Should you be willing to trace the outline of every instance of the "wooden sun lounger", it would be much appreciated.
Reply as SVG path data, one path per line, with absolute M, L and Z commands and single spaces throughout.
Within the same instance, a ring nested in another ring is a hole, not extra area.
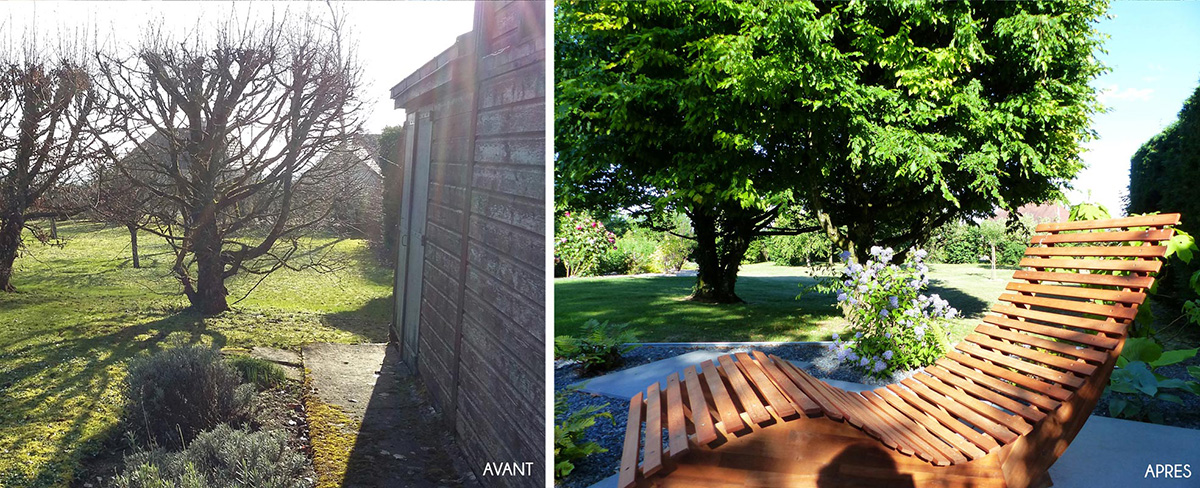
M 1130 325 L 1167 252 L 1160 243 L 1172 237 L 1179 214 L 1164 215 L 1038 225 L 1013 281 L 975 331 L 934 364 L 903 382 L 863 392 L 848 392 L 825 383 L 784 360 L 757 352 L 731 354 L 672 375 L 631 399 L 618 485 L 622 488 L 637 486 L 823 486 L 1050 487 L 1049 469 L 1083 426 L 1108 382 Z

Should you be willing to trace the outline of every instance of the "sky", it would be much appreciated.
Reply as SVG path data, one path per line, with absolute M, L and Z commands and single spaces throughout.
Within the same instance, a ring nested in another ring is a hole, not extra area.
M 364 70 L 364 85 L 359 97 L 371 101 L 365 127 L 373 134 L 390 125 L 399 125 L 404 121 L 403 111 L 393 109 L 389 89 L 438 54 L 453 45 L 457 37 L 472 29 L 474 3 L 470 1 L 418 2 L 333 2 L 345 10 L 351 36 L 358 44 L 358 54 Z M 98 32 L 101 40 L 109 40 L 120 46 L 136 44 L 143 29 L 148 23 L 163 20 L 166 28 L 181 34 L 196 27 L 198 17 L 202 25 L 223 19 L 235 12 L 263 17 L 289 9 L 313 8 L 325 13 L 328 9 L 323 3 L 253 2 L 175 2 L 162 3 L 142 2 L 0 2 L 0 37 L 17 40 L 35 26 L 42 38 L 52 37 L 64 29 L 86 28 Z
M 1086 144 L 1083 159 L 1087 166 L 1074 183 L 1075 190 L 1067 194 L 1072 203 L 1090 201 L 1103 204 L 1115 215 L 1125 215 L 1121 197 L 1128 189 L 1130 159 L 1140 146 L 1175 120 L 1184 102 L 1200 84 L 1200 2 L 1151 2 L 1117 1 L 1111 4 L 1109 13 L 1114 18 L 1101 20 L 1099 29 L 1110 36 L 1105 45 L 1107 52 L 1099 58 L 1112 70 L 1092 83 L 1100 92 L 1101 102 L 1109 108 L 1108 112 L 1094 116 L 1092 127 L 1099 135 L 1098 139 Z

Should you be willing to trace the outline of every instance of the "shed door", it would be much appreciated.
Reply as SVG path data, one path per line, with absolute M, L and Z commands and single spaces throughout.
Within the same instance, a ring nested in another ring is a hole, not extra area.
M 419 324 L 424 263 L 424 250 L 428 200 L 432 129 L 432 113 L 426 112 L 410 118 L 407 145 L 404 171 L 406 178 L 401 216 L 400 253 L 399 259 L 402 269 L 397 271 L 397 317 L 401 324 L 400 331 L 402 358 L 415 372 L 418 352 Z

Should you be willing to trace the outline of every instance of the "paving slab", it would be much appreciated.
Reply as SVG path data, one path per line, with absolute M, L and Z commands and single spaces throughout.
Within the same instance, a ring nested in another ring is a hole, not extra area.
M 350 418 L 350 424 L 335 425 L 354 438 L 346 464 L 345 480 L 338 484 L 344 488 L 371 487 L 412 487 L 416 488 L 479 487 L 478 481 L 466 466 L 450 434 L 430 404 L 422 385 L 399 359 L 394 347 L 383 344 L 309 344 L 302 349 L 304 366 L 309 374 L 311 394 L 324 403 L 336 406 Z
M 682 376 L 683 370 L 690 366 L 698 366 L 708 360 L 716 361 L 718 357 L 729 354 L 729 351 L 694 351 L 688 353 L 611 373 L 575 383 L 584 392 L 614 397 L 627 401 L 639 392 L 644 392 L 648 387 L 656 382 L 665 383 L 666 379 L 671 373 L 678 372 Z M 809 363 L 793 362 L 798 366 L 803 368 L 808 367 Z

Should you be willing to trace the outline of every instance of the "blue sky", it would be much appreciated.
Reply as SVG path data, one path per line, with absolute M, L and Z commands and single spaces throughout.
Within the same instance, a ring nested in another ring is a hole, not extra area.
M 1099 139 L 1086 144 L 1083 159 L 1088 166 L 1073 183 L 1075 190 L 1067 194 L 1073 204 L 1087 199 L 1103 204 L 1115 215 L 1124 213 L 1120 198 L 1127 190 L 1130 158 L 1142 144 L 1175 120 L 1183 103 L 1200 82 L 1200 2 L 1150 2 L 1118 1 L 1112 3 L 1109 12 L 1113 18 L 1102 20 L 1098 28 L 1111 37 L 1104 43 L 1108 53 L 1099 57 L 1112 70 L 1093 82 L 1109 112 L 1095 115 L 1092 127 L 1099 135 Z

